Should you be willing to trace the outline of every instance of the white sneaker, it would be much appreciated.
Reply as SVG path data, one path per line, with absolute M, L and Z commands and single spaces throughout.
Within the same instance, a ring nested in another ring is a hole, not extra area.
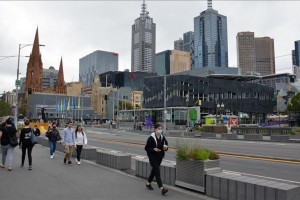
M 79 166 L 81 163 L 80 161 L 76 163 L 78 163 Z
M 54 156 L 52 155 L 50 157 L 52 160 Z

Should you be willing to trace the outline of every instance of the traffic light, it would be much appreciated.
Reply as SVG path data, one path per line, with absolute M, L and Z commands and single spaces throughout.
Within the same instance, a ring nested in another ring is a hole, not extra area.
M 108 100 L 108 96 L 106 94 L 104 99 L 107 100 Z
M 32 94 L 32 88 L 28 88 L 28 94 Z

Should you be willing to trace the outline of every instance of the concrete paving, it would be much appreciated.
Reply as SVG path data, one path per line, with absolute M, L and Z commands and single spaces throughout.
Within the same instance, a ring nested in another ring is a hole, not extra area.
M 50 159 L 49 154 L 49 149 L 36 144 L 33 150 L 33 170 L 28 171 L 28 161 L 26 156 L 25 165 L 22 169 L 20 166 L 21 160 L 21 150 L 15 147 L 14 158 L 14 166 L 13 171 L 9 171 L 5 168 L 0 170 L 0 200 L 49 200 L 58 199 L 63 200 L 67 199 L 78 200 L 137 200 L 164 199 L 181 200 L 185 199 L 192 200 L 212 200 L 201 194 L 188 191 L 180 188 L 164 185 L 170 190 L 165 196 L 161 195 L 156 183 L 152 183 L 155 190 L 149 191 L 145 186 L 145 180 L 136 177 L 123 172 L 102 166 L 90 161 L 82 160 L 81 165 L 77 165 L 74 161 L 73 166 L 63 165 L 63 153 L 56 152 L 54 159 Z

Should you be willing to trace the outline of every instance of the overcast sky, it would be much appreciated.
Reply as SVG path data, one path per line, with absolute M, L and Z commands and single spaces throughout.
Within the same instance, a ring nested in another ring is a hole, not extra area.
M 130 69 L 131 63 L 131 27 L 135 19 L 139 17 L 142 1 L 135 1 L 130 1 L 13 1 L 0 1 L 0 11 L 1 15 L 0 22 L 0 56 L 18 56 L 18 44 L 29 44 L 33 43 L 35 32 L 38 25 L 40 44 L 47 45 L 41 48 L 43 67 L 48 69 L 51 65 L 58 69 L 61 56 L 63 59 L 65 82 L 78 81 L 79 67 L 79 59 L 96 50 L 101 50 L 119 53 L 119 70 Z M 291 50 L 294 49 L 294 40 L 300 40 L 300 11 L 300 1 L 213 1 L 213 8 L 223 15 L 227 16 L 228 32 L 228 42 L 229 66 L 237 66 L 236 47 L 236 33 L 243 31 L 250 31 L 255 32 L 255 37 L 269 36 L 275 40 L 276 73 L 292 72 Z M 207 9 L 207 1 L 203 0 L 185 1 L 146 1 L 148 10 L 156 25 L 156 53 L 169 49 L 173 49 L 174 40 L 180 39 L 186 31 L 193 31 L 193 19 L 203 11 Z M 0 80 L 0 92 L 14 90 L 14 80 L 16 79 L 17 57 L 0 60 L 1 75 Z M 20 65 L 21 78 L 25 76 L 28 58 L 21 56 Z M 20 50 L 22 56 L 30 55 L 32 47 L 26 47 Z

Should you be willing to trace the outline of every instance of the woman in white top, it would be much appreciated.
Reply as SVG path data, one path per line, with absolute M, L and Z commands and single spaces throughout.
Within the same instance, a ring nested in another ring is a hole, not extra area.
M 76 127 L 75 134 L 75 145 L 77 154 L 76 159 L 79 166 L 81 164 L 80 161 L 81 152 L 84 144 L 85 145 L 87 144 L 87 140 L 86 133 L 83 132 L 81 125 L 79 125 Z

